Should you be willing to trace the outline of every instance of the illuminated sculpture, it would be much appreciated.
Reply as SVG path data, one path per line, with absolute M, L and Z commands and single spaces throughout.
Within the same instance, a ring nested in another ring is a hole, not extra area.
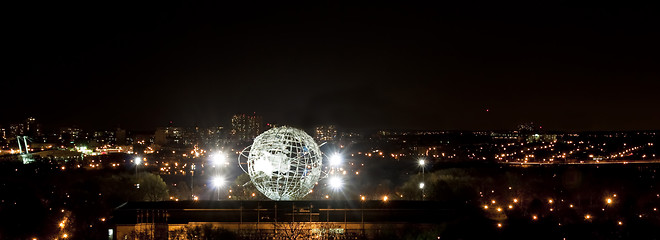
M 316 142 L 306 133 L 302 130 L 285 126 L 281 127 L 273 128 L 256 137 L 252 145 L 245 149 L 245 153 L 249 147 L 249 154 L 246 156 L 242 153 L 239 157 L 239 164 L 241 156 L 247 158 L 247 172 L 256 188 L 266 196 L 273 200 L 295 200 L 300 199 L 307 195 L 320 179 L 322 172 L 322 153 Z

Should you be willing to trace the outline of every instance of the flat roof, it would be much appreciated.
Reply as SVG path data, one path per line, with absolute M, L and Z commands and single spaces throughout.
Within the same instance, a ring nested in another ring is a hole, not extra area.
M 240 222 L 247 223 L 285 221 L 338 222 L 392 222 L 415 223 L 437 223 L 456 218 L 457 208 L 444 203 L 432 201 L 385 201 L 371 200 L 367 201 L 353 200 L 320 200 L 298 201 L 253 201 L 225 200 L 223 201 L 174 201 L 152 202 L 127 202 L 116 208 L 114 212 L 112 221 L 117 224 L 156 223 L 185 224 L 191 222 Z

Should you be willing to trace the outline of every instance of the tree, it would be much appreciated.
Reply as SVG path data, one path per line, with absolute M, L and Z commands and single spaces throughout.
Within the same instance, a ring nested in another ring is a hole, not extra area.
M 211 224 L 207 224 L 199 226 L 185 226 L 182 228 L 175 230 L 169 232 L 169 239 L 184 240 L 227 240 L 238 239 L 235 233 L 229 230 L 217 227 L 215 227 Z
M 289 222 L 283 222 L 273 223 L 276 230 L 276 236 L 285 239 L 290 240 L 305 239 L 309 239 L 312 235 L 311 231 L 308 227 L 306 222 L 296 222 L 293 221 Z
M 237 200 L 267 200 L 268 198 L 259 191 L 252 182 L 249 175 L 245 173 L 243 173 L 236 178 L 232 186 L 233 190 L 233 197 Z M 251 195 L 254 193 L 254 196 Z
M 140 184 L 140 190 L 142 193 L 142 199 L 145 201 L 160 201 L 168 199 L 168 189 L 167 185 L 160 176 L 150 173 L 141 173 L 138 180 Z

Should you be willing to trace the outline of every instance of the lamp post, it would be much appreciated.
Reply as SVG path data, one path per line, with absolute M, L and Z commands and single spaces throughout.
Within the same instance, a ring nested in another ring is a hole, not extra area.
M 212 155 L 211 158 L 211 162 L 213 166 L 215 169 L 215 175 L 219 175 L 220 173 L 220 169 L 221 165 L 227 164 L 226 159 L 226 157 L 223 152 L 219 152 L 217 153 Z
M 218 152 L 212 155 L 211 156 L 211 162 L 214 168 L 214 172 L 215 176 L 212 180 L 212 184 L 217 188 L 217 195 L 219 201 L 220 199 L 220 187 L 225 184 L 224 183 L 224 179 L 220 177 L 220 171 L 221 173 L 220 167 L 223 165 L 227 164 L 225 154 L 222 152 Z
M 425 175 L 425 165 L 426 163 L 424 159 L 420 159 L 418 162 L 422 169 L 422 181 L 419 185 L 419 186 L 422 191 L 422 200 L 425 200 Z
M 136 184 L 136 188 L 139 188 L 139 179 L 138 170 L 139 166 L 141 163 L 142 160 L 139 156 L 134 159 L 135 167 L 135 174 L 137 183 Z
M 134 162 L 136 165 L 136 173 L 135 173 L 137 177 L 138 172 L 138 168 L 141 163 L 142 159 L 140 157 L 136 157 L 134 160 Z
M 217 191 L 217 198 L 219 202 L 220 200 L 220 188 L 224 185 L 224 181 L 225 182 L 223 178 L 219 176 L 217 176 L 212 179 L 212 182 Z
M 195 165 L 196 164 L 192 163 L 191 168 L 191 199 L 194 199 L 195 195 L 194 194 L 194 177 Z

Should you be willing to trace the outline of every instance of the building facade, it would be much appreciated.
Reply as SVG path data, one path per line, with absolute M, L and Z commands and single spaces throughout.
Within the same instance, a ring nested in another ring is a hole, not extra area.
M 192 229 L 214 228 L 230 231 L 243 239 L 304 239 L 312 238 L 329 239 L 360 239 L 373 238 L 385 231 L 390 231 L 402 228 L 418 228 L 422 231 L 457 217 L 455 211 L 437 202 L 427 201 L 345 201 L 316 200 L 312 201 L 194 201 L 172 202 L 129 202 L 117 208 L 113 215 L 114 229 L 109 229 L 110 239 L 132 239 L 136 236 L 145 236 L 150 239 L 185 239 L 185 234 Z

